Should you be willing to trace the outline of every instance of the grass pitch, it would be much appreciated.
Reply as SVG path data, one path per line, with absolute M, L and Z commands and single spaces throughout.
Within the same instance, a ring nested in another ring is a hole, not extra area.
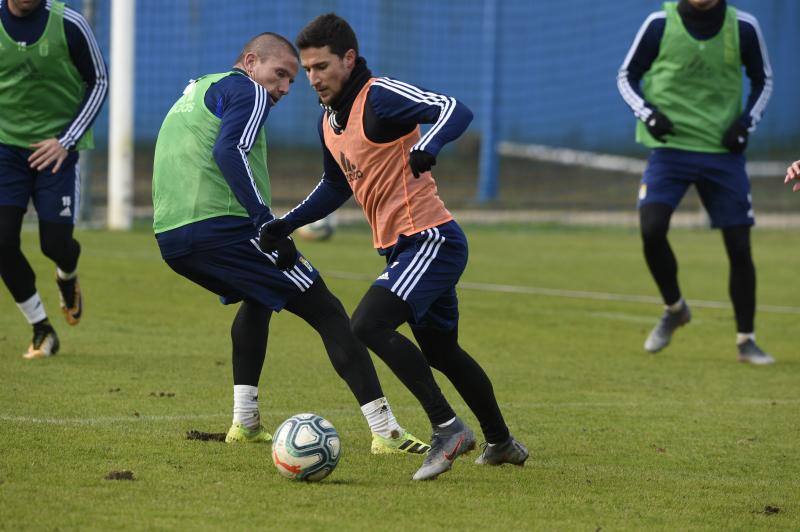
M 312 411 L 332 420 L 343 438 L 343 457 L 335 473 L 319 484 L 294 483 L 279 477 L 264 446 L 236 446 L 186 439 L 187 431 L 225 432 L 232 406 L 229 328 L 235 309 L 219 305 L 214 296 L 178 277 L 161 262 L 153 236 L 144 230 L 130 233 L 82 232 L 81 280 L 86 300 L 84 322 L 69 329 L 58 313 L 52 265 L 38 252 L 35 232 L 24 233 L 24 247 L 37 272 L 39 289 L 62 340 L 62 352 L 51 360 L 25 361 L 20 356 L 29 342 L 29 329 L 6 291 L 0 300 L 0 529 L 376 529 L 593 530 L 654 529 L 797 530 L 800 526 L 800 351 L 798 345 L 800 233 L 760 231 L 753 233 L 760 303 L 772 308 L 757 315 L 758 342 L 778 359 L 776 366 L 756 368 L 736 363 L 732 310 L 694 306 L 694 322 L 677 333 L 670 348 L 653 357 L 642 350 L 643 339 L 662 311 L 658 304 L 586 298 L 573 292 L 550 295 L 492 291 L 492 286 L 460 290 L 462 344 L 488 370 L 511 431 L 533 451 L 527 467 L 486 468 L 472 464 L 476 454 L 458 460 L 451 472 L 428 484 L 409 481 L 421 458 L 370 456 L 368 429 L 353 398 L 335 374 L 314 331 L 286 312 L 273 318 L 261 388 L 262 417 L 271 429 L 293 413 Z M 487 228 L 467 227 L 472 257 L 464 282 L 656 297 L 634 230 L 517 226 Z M 350 311 L 382 267 L 364 228 L 343 228 L 331 242 L 300 246 Z M 727 266 L 720 234 L 708 231 L 672 231 L 683 289 L 688 300 L 727 301 Z M 380 361 L 375 359 L 386 393 L 400 422 L 424 439 L 430 431 L 420 407 Z M 474 428 L 478 425 L 450 385 L 439 379 L 448 398 Z

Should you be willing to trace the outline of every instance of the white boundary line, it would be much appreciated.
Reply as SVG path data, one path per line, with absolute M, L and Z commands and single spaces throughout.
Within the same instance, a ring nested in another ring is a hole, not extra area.
M 552 403 L 548 402 L 502 403 L 501 407 L 507 409 L 534 409 L 547 410 L 570 409 L 621 408 L 630 409 L 667 406 L 690 407 L 700 408 L 710 406 L 783 406 L 800 404 L 800 399 L 747 399 L 731 401 L 690 401 L 662 400 L 649 402 L 621 401 L 600 402 L 594 401 L 582 402 L 584 401 Z M 0 423 L 19 423 L 63 426 L 68 425 L 109 425 L 117 423 L 156 422 L 169 422 L 229 418 L 231 414 L 225 413 L 214 414 L 139 416 L 119 416 L 88 418 L 40 418 L 28 416 L 15 416 L 7 414 L 0 414 Z M 357 415 L 357 410 L 353 408 L 347 409 L 324 409 L 325 415 L 336 414 L 343 415 L 350 414 Z M 417 410 L 416 406 L 394 406 L 392 411 L 406 411 Z M 271 416 L 289 416 L 293 414 L 286 411 L 270 411 L 265 413 Z M 467 408 L 462 403 L 459 408 Z
M 41 418 L 26 416 L 14 416 L 7 414 L 0 414 L 0 422 L 12 422 L 36 424 L 57 425 L 99 425 L 130 422 L 161 422 L 184 421 L 224 418 L 230 417 L 230 414 L 220 414 L 174 415 L 142 415 L 136 416 L 132 414 L 127 416 L 113 416 L 90 418 Z
M 635 303 L 655 304 L 664 305 L 659 297 L 638 295 L 572 290 L 556 289 L 537 287 L 471 282 L 462 281 L 457 284 L 460 288 L 486 292 L 549 296 L 554 297 Z M 372 280 L 374 276 L 363 274 L 328 270 L 323 276 L 346 280 Z M 768 305 L 758 305 L 757 310 L 761 312 L 784 314 L 800 314 L 800 307 Z M 731 309 L 731 304 L 727 302 L 690 299 L 691 306 L 702 308 Z
M 645 160 L 633 157 L 622 156 L 535 144 L 525 144 L 509 142 L 499 142 L 498 147 L 498 154 L 507 156 L 567 165 L 576 165 L 596 169 L 637 174 L 642 174 L 647 164 Z M 752 178 L 777 178 L 785 175 L 788 161 L 753 161 L 747 163 L 747 173 Z

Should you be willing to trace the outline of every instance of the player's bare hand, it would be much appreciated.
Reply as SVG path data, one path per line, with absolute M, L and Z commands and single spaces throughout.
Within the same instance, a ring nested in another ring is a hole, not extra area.
M 28 159 L 30 167 L 38 171 L 43 170 L 53 165 L 52 172 L 57 173 L 62 164 L 68 155 L 68 151 L 60 144 L 56 138 L 51 138 L 32 144 L 31 147 L 34 151 Z
M 785 179 L 785 183 L 789 183 L 791 181 L 796 181 L 792 189 L 795 192 L 800 191 L 800 159 L 791 164 L 787 169 L 787 174 Z

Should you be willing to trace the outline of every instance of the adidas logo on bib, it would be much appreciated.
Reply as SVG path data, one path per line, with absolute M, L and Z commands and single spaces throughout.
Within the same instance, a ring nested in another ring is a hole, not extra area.
M 343 152 L 340 152 L 340 164 L 346 175 L 347 180 L 350 182 L 360 179 L 363 177 L 362 171 L 358 170 L 356 166 L 347 158 Z

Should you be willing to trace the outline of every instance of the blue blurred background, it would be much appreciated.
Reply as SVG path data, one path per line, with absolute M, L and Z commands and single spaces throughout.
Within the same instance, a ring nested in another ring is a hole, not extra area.
M 441 152 L 435 173 L 440 192 L 452 208 L 479 206 L 506 209 L 634 212 L 641 170 L 629 166 L 604 168 L 571 162 L 575 149 L 645 158 L 647 151 L 634 142 L 635 119 L 617 91 L 616 74 L 646 16 L 663 6 L 656 0 L 465 0 L 455 1 L 433 0 L 235 0 L 136 0 L 135 37 L 135 94 L 134 203 L 139 217 L 149 216 L 153 145 L 163 117 L 191 78 L 229 69 L 246 41 L 264 31 L 277 32 L 292 40 L 312 18 L 332 10 L 349 20 L 359 37 L 361 52 L 376 75 L 387 75 L 460 98 L 476 115 L 468 133 Z M 785 165 L 800 154 L 800 30 L 800 0 L 740 0 L 731 4 L 758 17 L 774 71 L 774 93 L 747 152 L 750 160 L 772 160 L 752 183 L 754 200 L 759 211 L 795 212 L 796 200 L 781 189 Z M 318 180 L 321 170 L 317 122 L 321 109 L 301 70 L 290 94 L 271 111 L 267 126 L 274 203 L 288 208 L 305 197 Z M 99 148 L 83 156 L 85 219 L 100 217 L 107 193 L 108 104 L 95 124 Z M 79 0 L 71 4 L 82 11 L 93 26 L 103 52 L 109 58 L 111 0 Z M 565 158 L 531 157 L 489 148 L 514 142 L 516 150 L 540 146 L 572 149 Z M 681 209 L 700 211 L 697 195 L 690 191 Z M 115 65 L 109 64 L 112 79 Z
M 167 110 L 191 77 L 228 69 L 246 39 L 265 30 L 279 32 L 292 40 L 306 23 L 323 12 L 334 11 L 347 19 L 358 34 L 362 54 L 376 74 L 391 76 L 454 95 L 477 112 L 472 131 L 479 132 L 487 115 L 480 112 L 484 88 L 496 84 L 498 139 L 621 153 L 642 151 L 633 144 L 634 119 L 617 92 L 615 75 L 640 25 L 662 3 L 649 0 L 617 0 L 612 2 L 581 0 L 519 0 L 499 1 L 497 35 L 498 45 L 497 77 L 487 83 L 484 49 L 484 1 L 292 0 L 222 2 L 209 0 L 138 0 L 136 12 L 136 73 L 135 134 L 138 141 L 152 141 Z M 800 147 L 800 3 L 796 0 L 740 0 L 732 4 L 759 18 L 772 63 L 775 83 L 773 96 L 751 145 L 750 155 L 767 156 Z M 268 121 L 271 145 L 313 146 L 316 142 L 315 121 L 319 112 L 316 100 L 301 72 L 289 98 L 282 100 Z M 101 47 L 108 58 L 110 1 L 85 0 L 74 3 L 76 8 L 93 7 L 92 20 Z M 107 119 L 100 117 L 97 127 L 101 142 L 107 137 Z

